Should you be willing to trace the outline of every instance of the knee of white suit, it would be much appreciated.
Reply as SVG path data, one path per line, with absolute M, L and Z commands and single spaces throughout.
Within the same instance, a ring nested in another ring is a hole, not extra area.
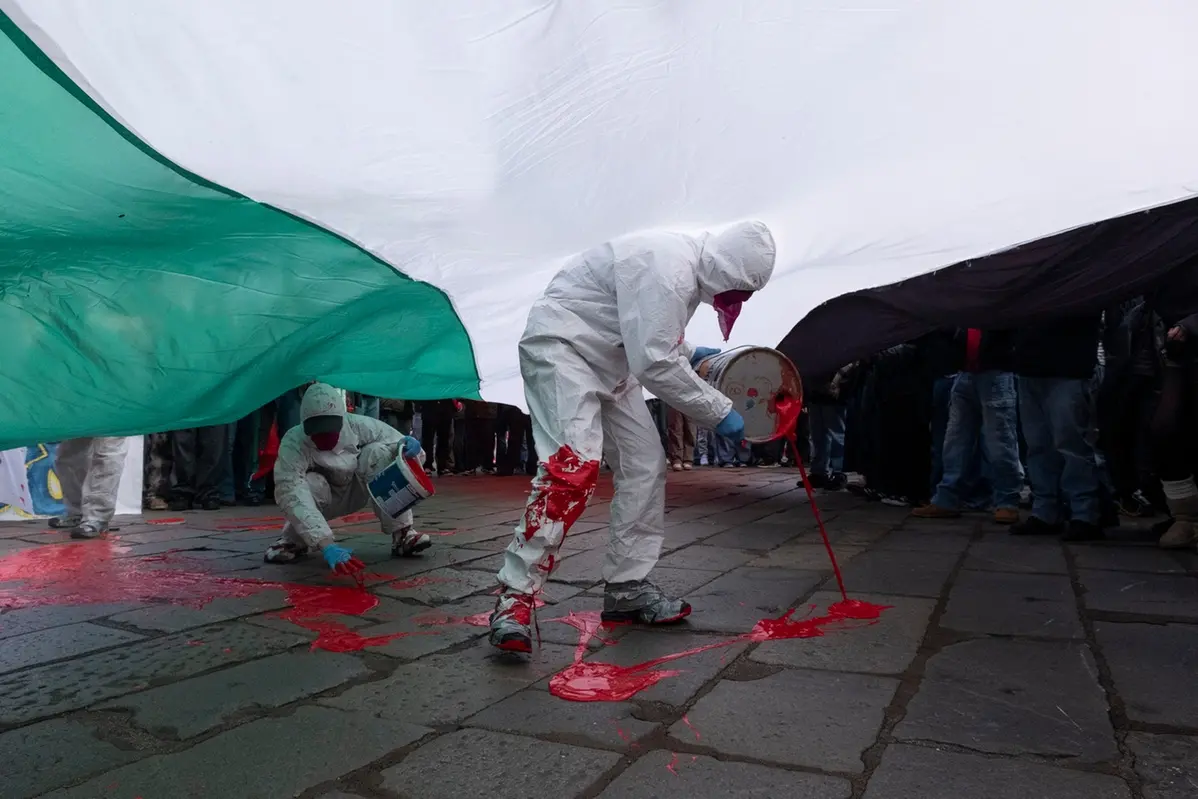
M 372 443 L 362 447 L 358 457 L 358 472 L 365 480 L 369 480 L 382 471 L 395 461 L 398 456 L 401 444 Z
M 322 510 L 330 506 L 332 499 L 332 490 L 327 480 L 321 475 L 315 472 L 309 472 L 305 474 L 305 479 L 314 501 Z

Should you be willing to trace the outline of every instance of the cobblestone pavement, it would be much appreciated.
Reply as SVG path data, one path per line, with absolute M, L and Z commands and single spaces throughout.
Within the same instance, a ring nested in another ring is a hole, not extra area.
M 696 612 L 681 628 L 650 631 L 628 627 L 602 631 L 577 653 L 581 632 L 558 620 L 596 610 L 610 490 L 592 505 L 569 539 L 539 615 L 542 645 L 529 662 L 493 653 L 469 618 L 492 607 L 493 574 L 523 504 L 524 478 L 442 479 L 438 496 L 418 509 L 420 527 L 438 535 L 423 558 L 393 561 L 376 525 L 351 516 L 338 532 L 370 566 L 369 601 L 323 616 L 304 597 L 333 582 L 316 561 L 285 567 L 262 564 L 261 550 L 278 532 L 277 508 L 126 520 L 110 540 L 73 544 L 34 521 L 0 527 L 0 796 L 9 799 L 44 796 L 90 799 L 236 799 L 240 797 L 513 797 L 791 797 L 795 799 L 1180 799 L 1198 796 L 1198 589 L 1195 555 L 1155 550 L 1142 531 L 1123 529 L 1116 545 L 1064 546 L 1052 540 L 1016 540 L 981 516 L 948 522 L 916 521 L 899 510 L 836 493 L 820 500 L 851 596 L 891 606 L 875 624 L 828 626 L 823 636 L 762 642 L 744 637 L 760 619 L 823 613 L 839 596 L 805 498 L 787 470 L 700 470 L 670 477 L 667 552 L 657 572 L 659 583 L 690 596 Z M 580 657 L 625 666 L 723 642 L 651 669 L 671 673 L 625 701 L 578 703 L 550 694 L 548 679 Z

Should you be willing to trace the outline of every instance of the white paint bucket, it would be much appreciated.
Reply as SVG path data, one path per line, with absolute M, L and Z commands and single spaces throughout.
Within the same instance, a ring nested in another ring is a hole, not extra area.
M 368 482 L 369 491 L 376 504 L 390 517 L 397 518 L 419 502 L 435 494 L 433 483 L 416 460 L 407 458 L 401 454 L 395 461 Z
M 802 385 L 798 370 L 784 354 L 770 348 L 746 346 L 726 351 L 703 360 L 695 367 L 698 374 L 711 385 L 732 400 L 734 408 L 745 420 L 745 440 L 751 443 L 762 443 L 776 439 L 779 433 L 775 403 L 780 396 L 795 401 L 802 402 Z

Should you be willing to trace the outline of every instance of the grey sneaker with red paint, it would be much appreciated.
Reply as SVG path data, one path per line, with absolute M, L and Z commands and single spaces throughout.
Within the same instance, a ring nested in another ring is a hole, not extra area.
M 646 580 L 605 584 L 604 607 L 601 617 L 602 621 L 659 625 L 679 622 L 691 613 L 691 606 L 683 600 L 667 596 L 658 587 Z
M 532 618 L 535 611 L 535 600 L 531 595 L 512 593 L 505 593 L 498 598 L 495 609 L 490 618 L 490 628 L 489 641 L 495 647 L 501 650 L 511 652 L 530 653 L 532 646 Z

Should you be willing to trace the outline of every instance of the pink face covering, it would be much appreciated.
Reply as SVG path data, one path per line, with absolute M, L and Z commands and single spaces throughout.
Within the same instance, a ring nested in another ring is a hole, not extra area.
M 322 451 L 331 451 L 338 443 L 340 431 L 316 433 L 310 435 L 310 437 L 316 447 Z
M 729 338 L 733 326 L 741 311 L 742 305 L 754 292 L 741 290 L 732 290 L 715 295 L 713 299 L 713 306 L 716 310 L 720 329 L 725 341 Z

